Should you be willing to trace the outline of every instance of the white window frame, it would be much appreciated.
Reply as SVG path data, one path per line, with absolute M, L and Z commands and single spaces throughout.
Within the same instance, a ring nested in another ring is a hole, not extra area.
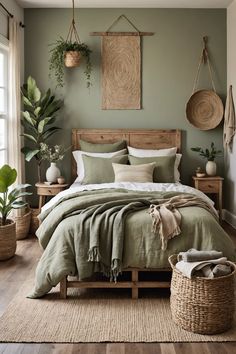
M 0 113 L 0 119 L 6 120 L 5 121 L 5 130 L 4 134 L 5 138 L 5 146 L 0 148 L 0 152 L 4 151 L 5 153 L 5 163 L 9 162 L 8 161 L 8 129 L 7 131 L 8 127 L 9 105 L 9 85 L 8 87 L 9 81 L 9 49 L 8 42 L 6 39 L 3 44 L 0 37 L 0 51 L 4 56 L 4 71 L 5 75 L 4 80 L 4 86 L 0 86 L 1 89 L 2 87 L 5 91 L 5 105 L 6 109 L 4 113 Z

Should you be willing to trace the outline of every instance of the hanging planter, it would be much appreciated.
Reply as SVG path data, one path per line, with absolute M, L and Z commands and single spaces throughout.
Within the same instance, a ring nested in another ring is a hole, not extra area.
M 70 68 L 79 67 L 83 58 L 85 59 L 86 68 L 84 72 L 86 77 L 87 85 L 88 89 L 91 85 L 91 81 L 90 80 L 92 68 L 90 57 L 91 51 L 85 43 L 81 43 L 78 32 L 75 25 L 74 12 L 74 0 L 72 0 L 73 8 L 73 15 L 72 20 L 66 40 L 65 41 L 62 37 L 53 44 L 54 47 L 50 50 L 51 56 L 49 60 L 49 65 L 50 77 L 53 72 L 57 82 L 57 86 L 63 87 L 64 83 L 64 67 Z

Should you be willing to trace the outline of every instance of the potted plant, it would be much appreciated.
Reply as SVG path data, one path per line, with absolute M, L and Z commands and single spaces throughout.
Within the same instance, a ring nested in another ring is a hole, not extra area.
M 69 146 L 66 150 L 63 146 L 59 145 L 56 145 L 52 147 L 51 147 L 44 143 L 40 143 L 41 151 L 41 155 L 43 160 L 48 160 L 46 161 L 50 162 L 50 167 L 47 169 L 46 174 L 46 180 L 49 182 L 53 183 L 57 182 L 57 180 L 61 175 L 59 168 L 56 166 L 56 162 L 60 161 L 63 159 L 66 152 L 70 148 Z
M 215 148 L 214 142 L 212 142 L 210 148 L 206 148 L 205 150 L 200 147 L 195 147 L 191 148 L 192 151 L 200 153 L 199 154 L 199 155 L 207 159 L 206 167 L 206 171 L 207 175 L 211 176 L 215 176 L 216 174 L 216 166 L 215 159 L 218 157 L 222 156 L 222 151 Z
M 65 66 L 70 68 L 79 66 L 81 61 L 81 57 L 84 57 L 86 62 L 86 67 L 84 72 L 86 77 L 87 85 L 88 89 L 91 85 L 91 80 L 90 82 L 92 67 L 91 62 L 90 55 L 92 51 L 89 48 L 85 43 L 81 43 L 77 41 L 68 40 L 64 40 L 61 36 L 55 43 L 51 45 L 55 46 L 50 50 L 51 56 L 49 60 L 49 66 L 50 76 L 53 72 L 57 81 L 57 86 L 63 87 L 64 83 L 64 68 Z
M 46 93 L 42 95 L 33 78 L 30 75 L 26 83 L 22 88 L 22 94 L 24 107 L 24 111 L 22 113 L 22 124 L 24 128 L 24 133 L 23 135 L 30 144 L 20 149 L 25 156 L 26 161 L 28 162 L 35 158 L 37 163 L 38 173 L 38 181 L 42 182 L 41 171 L 41 167 L 42 159 L 40 151 L 40 144 L 46 142 L 51 136 L 57 132 L 60 128 L 52 125 L 56 120 L 56 114 L 62 106 L 62 100 L 56 100 L 54 95 L 51 95 L 50 88 Z
M 18 200 L 32 193 L 22 191 L 30 185 L 28 184 L 23 184 L 19 185 L 10 191 L 9 188 L 16 180 L 17 176 L 17 172 L 8 165 L 4 165 L 0 170 L 0 228 L 0 260 L 6 260 L 14 256 L 16 248 L 16 224 L 13 220 L 8 218 L 9 215 L 12 210 L 22 208 L 28 204 L 22 200 Z

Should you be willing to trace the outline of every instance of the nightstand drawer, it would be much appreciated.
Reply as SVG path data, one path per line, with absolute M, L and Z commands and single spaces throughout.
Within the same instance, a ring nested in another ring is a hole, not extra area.
M 53 196 L 57 195 L 58 193 L 62 191 L 62 188 L 58 187 L 58 188 L 56 187 L 50 188 L 50 186 L 47 187 L 43 186 L 45 187 L 38 187 L 37 192 L 40 195 L 48 196 L 52 195 Z
M 202 180 L 198 181 L 198 189 L 205 193 L 218 193 L 219 191 L 219 181 L 207 180 Z

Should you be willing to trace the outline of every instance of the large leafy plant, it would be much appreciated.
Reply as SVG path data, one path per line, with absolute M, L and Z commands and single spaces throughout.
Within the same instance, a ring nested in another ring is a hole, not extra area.
M 49 65 L 50 77 L 53 72 L 57 81 L 57 85 L 62 87 L 64 84 L 64 60 L 65 52 L 70 51 L 76 51 L 80 52 L 83 57 L 85 58 L 86 62 L 86 67 L 84 72 L 86 77 L 88 89 L 91 85 L 91 80 L 90 82 L 92 68 L 90 56 L 91 52 L 92 52 L 89 48 L 85 43 L 79 43 L 76 41 L 66 41 L 61 37 L 51 46 L 55 46 L 50 50 L 51 56 L 49 60 Z
M 198 152 L 200 156 L 205 158 L 209 161 L 214 161 L 216 157 L 222 156 L 222 151 L 215 148 L 214 142 L 212 142 L 210 148 L 206 148 L 205 150 L 200 147 L 195 147 L 191 148 L 192 151 L 197 152 Z
M 24 201 L 19 199 L 26 196 L 33 194 L 23 190 L 31 185 L 29 184 L 20 184 L 10 191 L 9 192 L 9 187 L 16 181 L 17 175 L 17 170 L 13 169 L 8 165 L 4 165 L 0 170 L 0 212 L 1 218 L 0 222 L 0 226 L 3 226 L 9 223 L 8 216 L 12 209 L 16 209 L 21 208 L 28 204 Z
M 38 170 L 38 178 L 41 182 L 41 166 L 42 160 L 40 144 L 47 142 L 50 137 L 57 132 L 60 128 L 52 125 L 56 120 L 56 114 L 62 106 L 62 100 L 56 100 L 54 95 L 52 95 L 49 88 L 46 93 L 42 95 L 34 79 L 30 76 L 27 81 L 27 84 L 23 85 L 22 90 L 24 109 L 22 113 L 22 123 L 24 127 L 24 133 L 23 135 L 29 143 L 29 145 L 24 146 L 21 150 L 25 157 L 26 161 L 30 161 L 34 158 L 36 159 Z

